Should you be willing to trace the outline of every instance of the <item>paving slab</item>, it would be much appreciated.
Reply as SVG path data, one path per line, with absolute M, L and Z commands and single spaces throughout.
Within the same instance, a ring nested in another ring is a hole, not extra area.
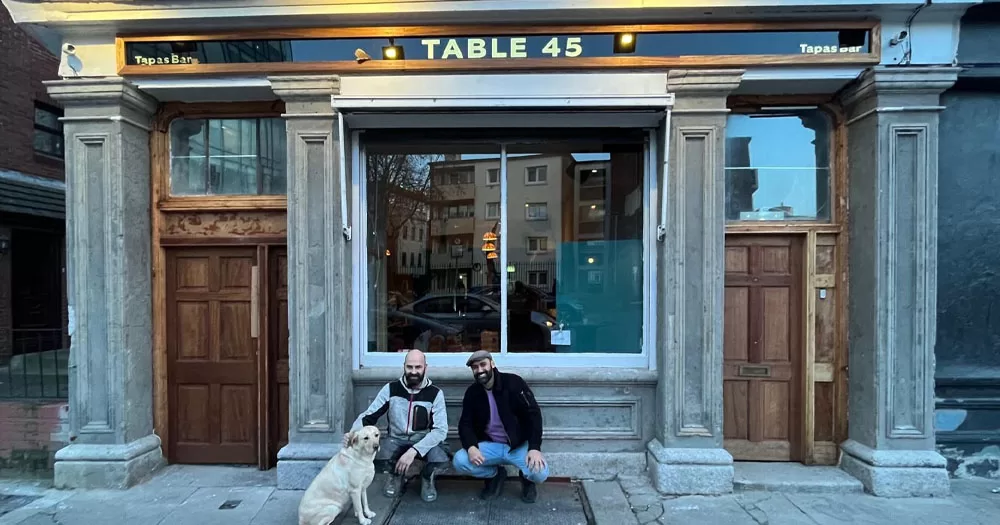
M 298 506 L 305 491 L 279 490 L 275 490 L 269 497 L 260 510 L 250 522 L 250 525 L 281 525 L 286 524 L 293 525 L 297 525 L 298 521 Z
M 659 519 L 659 523 L 672 524 L 727 525 L 757 525 L 757 521 L 741 507 L 733 496 L 685 496 L 663 500 L 663 512 Z
M 621 485 L 614 481 L 583 481 L 582 487 L 594 521 L 594 525 L 628 525 L 638 521 L 633 511 L 628 499 Z
M 428 504 L 421 500 L 419 479 L 411 482 L 401 496 L 387 525 L 479 525 L 483 524 L 510 525 L 535 525 L 541 523 L 548 525 L 588 525 L 578 486 L 574 484 L 550 482 L 538 486 L 538 498 L 535 504 L 526 504 L 520 500 L 520 484 L 516 481 L 506 483 L 503 494 L 495 500 L 485 501 L 478 498 L 484 483 L 478 481 L 443 479 L 437 481 L 438 500 Z
M 254 518 L 268 500 L 275 489 L 271 487 L 203 487 L 196 490 L 191 496 L 178 506 L 161 521 L 166 524 L 176 524 L 201 523 L 217 525 L 246 525 Z
M 829 525 L 849 523 L 858 524 L 931 523 L 937 525 L 996 525 L 1000 520 L 1000 506 L 990 511 L 980 508 L 971 508 L 952 498 L 878 498 L 868 495 L 835 495 L 787 494 L 786 497 L 819 525 Z

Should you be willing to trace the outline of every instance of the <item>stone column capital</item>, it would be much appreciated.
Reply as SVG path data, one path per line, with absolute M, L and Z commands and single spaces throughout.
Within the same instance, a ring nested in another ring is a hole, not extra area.
M 43 82 L 50 96 L 67 108 L 80 108 L 98 106 L 119 106 L 150 116 L 157 110 L 157 99 L 143 92 L 131 82 L 121 77 L 103 77 L 47 81 Z
M 667 92 L 701 92 L 727 94 L 737 88 L 742 81 L 744 70 L 738 69 L 693 69 L 689 70 L 669 70 L 667 78 Z
M 273 93 L 287 102 L 298 102 L 313 101 L 320 99 L 329 100 L 332 95 L 340 94 L 340 77 L 336 75 L 283 75 L 268 77 Z
M 845 107 L 851 108 L 866 100 L 878 97 L 892 97 L 895 103 L 903 103 L 903 109 L 908 104 L 923 105 L 932 99 L 936 101 L 939 95 L 956 83 L 960 67 L 935 67 L 931 66 L 903 67 L 878 66 L 865 70 L 858 78 L 845 88 L 840 97 Z M 907 97 L 909 101 L 898 97 Z

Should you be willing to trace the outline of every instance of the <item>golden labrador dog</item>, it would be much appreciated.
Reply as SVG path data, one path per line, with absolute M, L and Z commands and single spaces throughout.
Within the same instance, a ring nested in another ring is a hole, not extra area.
M 347 434 L 347 444 L 324 467 L 310 485 L 304 494 L 298 509 L 299 525 L 331 525 L 337 516 L 346 509 L 349 502 L 353 505 L 355 515 L 360 525 L 371 525 L 371 520 L 376 514 L 368 507 L 367 490 L 375 475 L 374 458 L 379 447 L 380 431 L 376 426 L 365 426 L 361 430 Z

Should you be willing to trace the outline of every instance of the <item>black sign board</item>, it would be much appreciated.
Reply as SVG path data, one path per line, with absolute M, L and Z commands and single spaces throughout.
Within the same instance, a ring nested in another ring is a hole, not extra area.
M 599 32 L 457 36 L 348 37 L 234 40 L 227 39 L 181 40 L 124 39 L 124 63 L 128 66 L 309 63 L 391 61 L 462 62 L 472 67 L 498 61 L 556 59 L 562 62 L 584 62 L 588 59 L 656 59 L 735 56 L 799 57 L 806 63 L 817 56 L 867 57 L 872 51 L 872 30 L 850 28 L 813 30 L 719 30 L 631 32 Z

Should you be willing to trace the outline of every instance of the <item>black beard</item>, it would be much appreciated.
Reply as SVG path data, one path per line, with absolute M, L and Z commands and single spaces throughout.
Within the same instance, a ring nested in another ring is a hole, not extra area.
M 493 370 L 488 370 L 475 374 L 474 376 L 477 382 L 484 386 L 488 384 L 492 380 L 493 376 Z
M 411 388 L 414 388 L 420 385 L 424 381 L 424 376 L 420 374 L 406 374 L 405 376 L 407 385 Z

